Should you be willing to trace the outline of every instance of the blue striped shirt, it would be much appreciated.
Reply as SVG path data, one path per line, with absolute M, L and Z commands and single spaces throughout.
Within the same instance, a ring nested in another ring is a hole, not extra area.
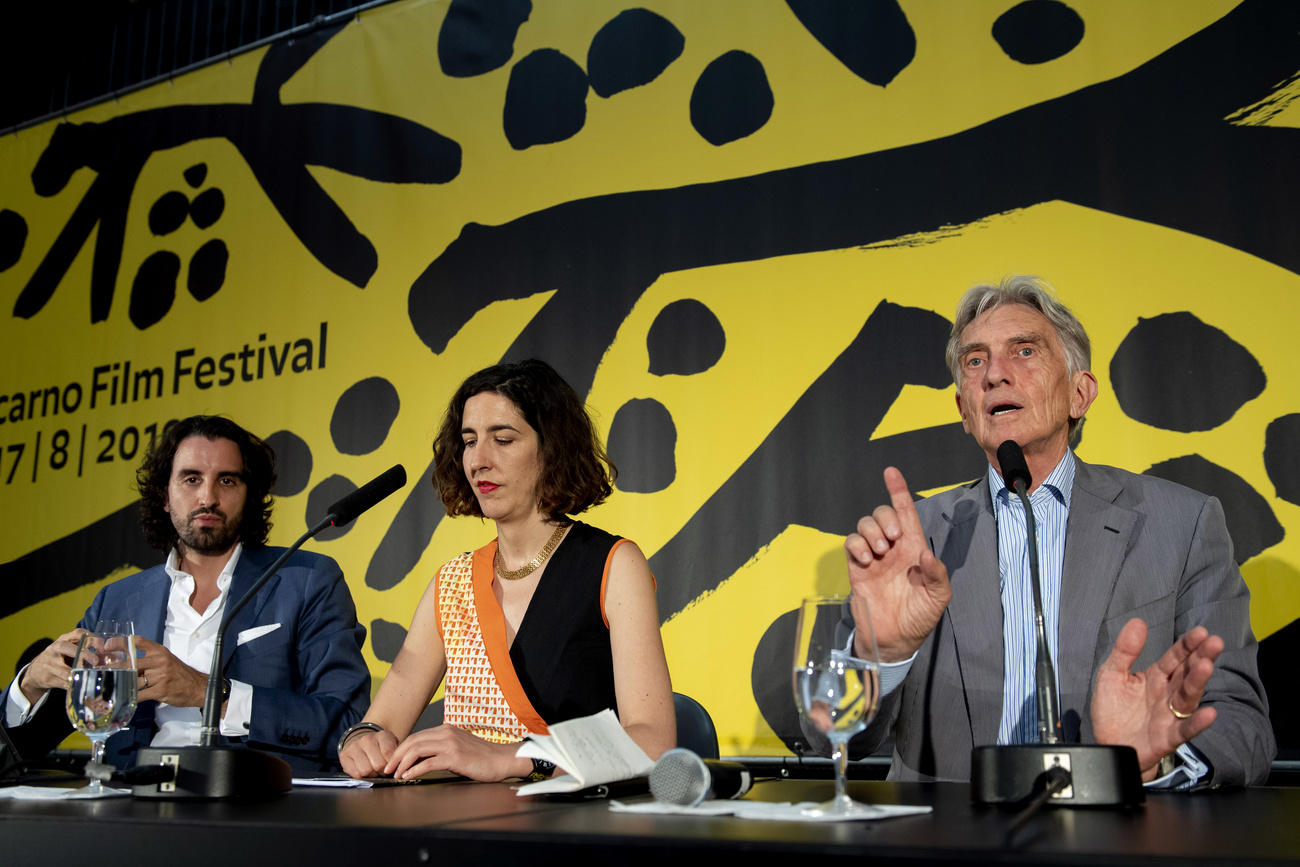
M 1032 588 L 1023 503 L 1005 485 L 999 473 L 991 464 L 988 469 L 989 487 L 997 526 L 1000 586 L 1003 615 L 1004 659 L 1004 695 L 997 744 L 1033 743 L 1037 741 L 1037 705 L 1035 695 L 1035 673 L 1037 649 Z M 1074 455 L 1068 449 L 1061 461 L 1029 497 L 1036 524 L 1040 580 L 1047 638 L 1054 667 L 1058 659 L 1059 604 L 1068 515 L 1075 473 Z

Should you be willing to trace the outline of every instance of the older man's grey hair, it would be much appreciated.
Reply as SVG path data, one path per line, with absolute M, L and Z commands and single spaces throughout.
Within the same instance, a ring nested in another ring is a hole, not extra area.
M 958 304 L 946 352 L 946 361 L 954 381 L 960 386 L 961 376 L 959 352 L 962 333 L 971 322 L 984 313 L 1006 304 L 1022 304 L 1039 312 L 1051 323 L 1064 352 L 1068 373 L 1071 377 L 1078 372 L 1091 370 L 1091 350 L 1090 341 L 1083 326 L 1071 311 L 1056 298 L 1055 289 L 1044 279 L 1029 275 L 1011 275 L 1003 278 L 999 285 L 983 284 L 975 286 L 965 292 Z M 1077 442 L 1077 430 L 1083 419 L 1071 419 L 1069 430 L 1071 444 Z

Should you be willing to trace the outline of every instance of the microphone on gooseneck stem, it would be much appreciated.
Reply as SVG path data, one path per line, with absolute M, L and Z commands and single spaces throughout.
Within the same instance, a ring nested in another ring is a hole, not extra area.
M 327 513 L 333 526 L 342 527 L 403 486 L 406 481 L 406 472 L 401 464 L 394 466 L 382 474 L 331 505 Z
M 1027 492 L 1032 483 L 1032 478 L 1021 448 L 1015 440 L 1007 440 L 1000 445 L 997 451 L 997 456 L 1002 477 L 1007 487 L 1018 494 Z M 1017 488 L 1016 482 L 1021 482 L 1024 488 Z
M 1032 480 L 1023 451 L 1016 441 L 1009 439 L 998 446 L 997 455 L 1004 482 L 1018 497 L 1025 511 L 1027 547 L 1030 571 L 1034 622 L 1037 643 L 1035 681 L 1038 739 L 1040 743 L 1058 743 L 1060 738 L 1059 701 L 1056 690 L 1056 676 L 1047 638 L 1042 600 L 1035 517 L 1027 493 Z
M 1045 804 L 1060 806 L 1133 806 L 1143 802 L 1144 797 L 1136 751 L 1130 746 L 1066 743 L 1062 741 L 1055 671 L 1048 646 L 1042 600 L 1034 514 L 1027 493 L 1032 480 L 1021 446 L 1009 439 L 996 450 L 1003 482 L 1015 493 L 1024 507 L 1036 638 L 1035 696 L 1038 713 L 1038 743 L 975 746 L 971 753 L 971 796 L 976 803 L 1020 806 L 1022 810 L 1007 829 L 1008 838 Z

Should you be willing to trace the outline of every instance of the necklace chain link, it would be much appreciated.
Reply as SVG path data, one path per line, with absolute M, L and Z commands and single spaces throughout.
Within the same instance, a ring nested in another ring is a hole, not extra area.
M 556 528 L 547 542 L 534 558 L 517 570 L 509 571 L 503 568 L 499 546 L 494 558 L 494 567 L 498 576 L 506 580 L 518 580 L 527 576 L 539 568 L 549 557 L 558 545 L 569 524 L 560 524 Z

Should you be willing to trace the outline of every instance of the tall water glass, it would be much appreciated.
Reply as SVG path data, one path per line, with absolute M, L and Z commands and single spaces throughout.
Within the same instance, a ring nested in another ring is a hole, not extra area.
M 102 767 L 106 740 L 127 725 L 135 712 L 137 701 L 136 660 L 132 621 L 103 620 L 98 623 L 94 631 L 83 633 L 70 673 L 65 709 L 72 724 L 90 740 L 92 747 L 92 764 Z M 99 779 L 92 775 L 88 791 L 95 794 L 102 793 L 103 787 Z
M 847 816 L 869 811 L 867 807 L 852 800 L 846 792 L 847 744 L 851 737 L 864 729 L 874 716 L 879 702 L 879 665 L 874 634 L 864 607 L 855 627 L 846 621 L 848 596 L 816 596 L 804 598 L 800 609 L 794 655 L 793 690 L 797 708 L 814 729 L 824 734 L 831 743 L 836 779 L 834 799 L 804 811 L 811 815 Z M 855 632 L 858 638 L 856 651 L 854 640 Z

